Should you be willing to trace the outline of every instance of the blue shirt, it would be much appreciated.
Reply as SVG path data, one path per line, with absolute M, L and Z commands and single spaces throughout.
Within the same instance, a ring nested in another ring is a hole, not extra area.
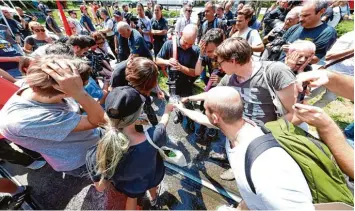
M 82 14 L 80 21 L 80 22 L 86 29 L 86 25 L 83 23 L 87 23 L 88 27 L 89 27 L 90 31 L 96 31 L 96 30 L 93 24 L 92 25 L 92 21 L 91 18 L 84 14 Z
M 12 44 L 11 44 L 7 41 L 1 38 L 0 39 L 0 57 L 9 57 L 22 56 L 13 46 Z M 0 62 L 0 68 L 4 70 L 8 70 L 16 68 L 18 68 L 18 62 Z
M 283 37 L 287 42 L 292 43 L 297 40 L 307 40 L 313 42 L 316 46 L 316 50 L 315 55 L 320 59 L 322 59 L 326 54 L 326 53 L 334 43 L 335 42 L 337 38 L 337 34 L 334 28 L 329 26 L 325 23 L 321 24 L 321 25 L 311 29 L 307 29 L 303 27 L 299 24 L 296 25 L 287 30 Z M 285 53 L 282 53 L 280 60 L 283 60 L 285 56 Z
M 234 16 L 232 12 L 230 11 L 227 13 L 225 13 L 225 18 L 228 20 L 234 19 Z
M 133 29 L 132 30 L 129 40 L 128 38 L 128 44 L 131 51 L 131 54 L 137 54 L 141 57 L 145 57 L 151 59 L 152 59 L 152 56 L 148 47 L 143 37 L 137 30 Z
M 194 45 L 190 48 L 186 50 L 182 49 L 181 47 L 179 39 L 177 42 L 177 48 L 178 62 L 182 65 L 189 68 L 193 68 L 194 69 L 196 64 L 198 60 L 200 50 L 198 46 Z M 187 91 L 187 90 L 191 91 L 193 82 L 195 81 L 195 78 L 184 74 L 178 71 L 179 75 L 176 84 L 177 89 L 176 93 L 180 92 L 179 90 L 185 90 L 181 92 L 183 92 Z M 158 57 L 167 60 L 173 57 L 173 44 L 172 40 L 169 40 L 165 42 L 157 56 Z

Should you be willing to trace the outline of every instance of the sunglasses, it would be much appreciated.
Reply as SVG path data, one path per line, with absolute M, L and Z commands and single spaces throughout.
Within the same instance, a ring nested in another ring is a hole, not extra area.
M 186 12 L 192 13 L 192 10 L 186 10 Z
M 98 42 L 95 44 L 100 45 L 101 45 L 105 43 L 106 42 Z
M 45 32 L 45 29 L 34 29 L 35 32 Z

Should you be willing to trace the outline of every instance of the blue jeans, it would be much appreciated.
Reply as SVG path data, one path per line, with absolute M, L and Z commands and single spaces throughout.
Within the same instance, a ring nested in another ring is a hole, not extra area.
M 346 139 L 350 146 L 351 145 L 353 149 L 354 147 L 354 123 L 351 123 L 351 124 L 347 126 L 344 130 L 344 133 L 346 137 Z

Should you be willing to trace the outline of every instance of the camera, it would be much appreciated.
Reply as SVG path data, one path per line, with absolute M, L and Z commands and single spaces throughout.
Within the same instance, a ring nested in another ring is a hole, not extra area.
M 167 84 L 169 87 L 169 92 L 170 96 L 169 100 L 171 103 L 175 103 L 178 102 L 180 97 L 176 94 L 176 82 L 178 78 L 178 70 L 174 69 L 175 68 L 170 68 L 168 72 L 168 79 Z M 174 123 L 177 124 L 183 121 L 183 117 L 181 113 L 182 112 L 176 112 L 176 115 L 173 120 Z
M 223 23 L 227 25 L 228 26 L 232 26 L 236 24 L 236 19 L 232 19 L 228 20 L 223 20 Z
M 138 21 L 139 19 L 131 13 L 126 13 L 124 17 L 129 25 L 132 21 L 136 26 L 138 23 Z

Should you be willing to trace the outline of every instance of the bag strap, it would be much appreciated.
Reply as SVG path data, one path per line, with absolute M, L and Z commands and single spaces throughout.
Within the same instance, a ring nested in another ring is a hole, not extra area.
M 278 101 L 279 105 L 275 105 L 275 102 L 274 104 L 276 111 L 277 117 L 281 118 L 284 114 L 282 107 L 280 108 L 280 104 L 282 106 L 282 104 L 279 98 L 276 93 L 276 92 L 272 86 L 270 86 L 268 77 L 267 76 L 267 71 L 270 67 L 273 64 L 271 63 L 264 68 L 263 72 L 263 76 L 267 86 L 273 102 L 274 102 L 274 100 Z
M 354 53 L 352 53 L 350 54 L 338 59 L 331 62 L 322 66 L 321 69 L 327 69 L 328 67 L 341 62 L 347 59 L 354 57 Z
M 148 129 L 144 129 L 144 133 L 146 137 L 146 138 L 151 145 L 158 150 L 158 151 L 162 156 L 165 155 L 164 151 L 153 142 L 147 130 Z
M 252 29 L 250 30 L 249 31 L 247 34 L 246 39 L 248 42 L 251 35 L 251 32 L 254 30 Z
M 262 153 L 271 148 L 276 147 L 281 147 L 279 143 L 277 142 L 272 134 L 273 133 L 266 133 L 268 134 L 259 137 L 253 140 L 249 145 L 246 152 L 245 157 L 245 173 L 248 184 L 254 194 L 256 194 L 256 192 L 254 184 L 251 177 L 251 169 L 254 162 Z

